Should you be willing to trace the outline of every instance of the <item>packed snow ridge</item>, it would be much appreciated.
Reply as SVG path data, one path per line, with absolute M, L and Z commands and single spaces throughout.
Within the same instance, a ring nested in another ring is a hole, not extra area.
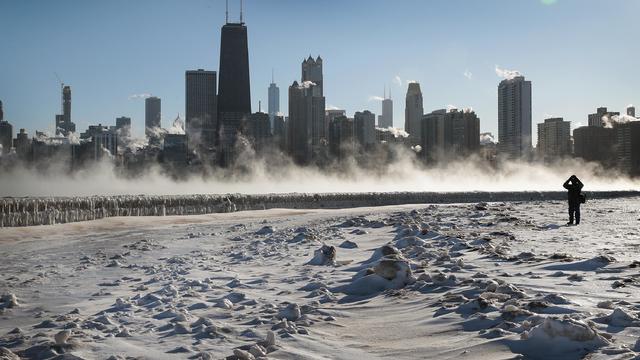
M 331 209 L 410 204 L 474 203 L 479 202 L 557 200 L 566 200 L 566 192 L 395 192 L 391 193 L 304 193 L 249 195 L 243 194 L 160 196 L 144 195 L 134 196 L 128 195 L 114 196 L 6 198 L 0 199 L 0 227 L 12 227 L 57 224 L 93 220 L 110 217 L 125 216 L 150 216 L 195 215 L 278 208 L 301 209 Z M 640 196 L 639 191 L 603 191 L 588 193 L 588 199 L 604 199 Z

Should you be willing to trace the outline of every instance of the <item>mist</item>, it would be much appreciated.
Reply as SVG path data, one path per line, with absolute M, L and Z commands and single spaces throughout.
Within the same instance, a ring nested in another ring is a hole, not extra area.
M 610 170 L 604 170 L 595 164 L 573 159 L 567 159 L 551 165 L 516 161 L 503 163 L 497 167 L 489 166 L 487 162 L 478 158 L 452 161 L 429 167 L 424 166 L 413 152 L 398 146 L 388 161 L 383 164 L 375 157 L 369 155 L 367 163 L 352 157 L 322 168 L 311 166 L 297 166 L 281 153 L 265 154 L 261 157 L 252 152 L 243 152 L 237 160 L 238 166 L 228 169 L 213 169 L 205 174 L 186 175 L 178 179 L 169 176 L 161 166 L 155 164 L 142 174 L 132 178 L 125 177 L 120 170 L 107 160 L 71 173 L 62 165 L 53 165 L 44 170 L 16 167 L 9 171 L 0 173 L 0 196 L 11 197 L 38 196 L 140 195 L 170 195 L 243 193 L 248 194 L 277 193 L 396 192 L 411 191 L 448 192 L 485 191 L 491 192 L 512 191 L 563 191 L 562 184 L 573 173 L 585 183 L 585 191 L 628 190 L 640 190 L 640 182 Z

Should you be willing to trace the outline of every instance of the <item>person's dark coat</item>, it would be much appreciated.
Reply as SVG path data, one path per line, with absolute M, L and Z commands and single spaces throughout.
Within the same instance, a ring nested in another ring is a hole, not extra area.
M 569 204 L 580 204 L 580 196 L 583 185 L 579 179 L 575 178 L 573 182 L 567 180 L 563 185 L 564 188 L 568 190 L 568 198 Z

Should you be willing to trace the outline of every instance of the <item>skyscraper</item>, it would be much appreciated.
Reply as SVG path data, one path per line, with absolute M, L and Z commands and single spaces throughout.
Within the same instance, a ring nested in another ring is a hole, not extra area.
M 627 107 L 626 112 L 627 110 L 627 115 L 635 118 L 636 116 L 636 110 L 634 106 L 631 105 Z M 1 115 L 1 101 L 0 103 L 0 117 Z
M 280 94 L 278 86 L 274 83 L 273 73 L 272 75 L 272 81 L 268 89 L 268 113 L 270 121 L 270 126 L 272 130 L 274 127 L 274 119 L 280 111 Z
M 376 139 L 375 128 L 375 114 L 374 114 L 367 110 L 361 112 L 356 112 L 354 115 L 354 135 L 360 146 L 365 147 L 370 146 L 374 144 Z
M 119 135 L 119 136 L 126 137 L 130 137 L 131 135 L 131 119 L 132 118 L 123 116 L 121 117 L 116 118 L 116 130 L 118 131 Z
M 247 33 L 247 28 L 242 20 L 242 9 L 239 23 L 231 23 L 227 20 L 221 31 L 220 53 L 219 74 L 218 115 L 220 160 L 222 165 L 228 165 L 233 159 L 233 149 L 238 135 L 251 113 L 250 81 Z
M 1 100 L 0 101 L 0 120 L 1 122 L 4 118 L 3 108 L 3 104 Z
M 296 80 L 289 88 L 289 118 L 287 124 L 288 149 L 290 155 L 295 162 L 299 164 L 306 164 L 311 160 L 312 152 L 312 99 L 313 85 L 308 82 L 301 85 Z
M 13 136 L 13 130 L 12 126 L 9 122 L 2 120 L 0 123 L 0 144 L 1 148 L 0 154 L 8 154 L 12 146 Z
M 615 148 L 616 160 L 616 164 L 619 169 L 632 176 L 636 176 L 640 175 L 640 121 L 631 121 L 623 123 L 617 123 L 614 125 L 616 144 Z
M 322 59 L 318 56 L 317 60 L 311 58 L 303 60 L 302 66 L 301 83 L 295 81 L 289 88 L 289 102 L 288 141 L 290 154 L 296 162 L 302 164 L 307 163 L 314 157 L 321 153 L 328 140 L 328 125 L 325 118 L 325 99 L 322 93 Z
M 385 90 L 385 96 L 382 102 L 382 114 L 379 118 L 378 127 L 383 128 L 393 127 L 393 102 L 390 96 L 388 98 Z
M 315 61 L 310 55 L 307 59 L 303 61 L 302 66 L 302 82 L 306 82 L 309 81 L 315 84 L 316 86 L 314 94 L 316 96 L 323 96 L 323 61 L 319 55 Z
M 609 112 L 607 107 L 598 107 L 596 113 L 588 114 L 588 126 L 602 127 L 606 118 L 610 118 L 614 116 L 618 116 L 621 114 L 618 112 Z
M 531 82 L 525 80 L 524 76 L 517 76 L 513 78 L 501 81 L 498 87 L 498 136 L 499 140 L 498 147 L 498 151 L 500 155 L 512 158 L 519 158 L 525 156 L 530 152 L 532 145 L 532 140 L 531 136 L 532 128 L 532 121 Z
M 343 159 L 350 155 L 353 155 L 354 149 L 354 120 L 350 119 L 345 116 L 338 116 L 331 120 L 329 131 L 329 142 L 330 152 L 333 157 L 339 159 Z
M 215 71 L 206 71 L 202 69 L 186 71 L 185 76 L 185 87 L 186 91 L 185 96 L 186 132 L 188 145 L 191 150 L 199 147 L 206 149 L 211 149 L 215 146 L 217 123 L 217 75 Z
M 616 161 L 615 147 L 616 141 L 616 131 L 612 128 L 607 128 L 600 126 L 585 126 L 574 129 L 573 133 L 574 143 L 574 156 L 586 161 L 597 162 L 601 165 L 608 168 L 614 166 Z
M 71 90 L 70 86 L 62 86 L 62 114 L 56 116 L 56 135 L 68 136 L 68 134 L 76 131 L 76 126 L 71 120 Z
M 480 143 L 480 120 L 474 112 L 465 110 L 461 111 L 454 109 L 450 111 L 443 110 L 437 110 L 423 116 L 421 131 L 422 147 L 421 156 L 427 161 L 435 161 L 450 158 L 468 156 L 479 151 Z
M 157 97 L 149 97 L 145 99 L 145 133 L 146 137 L 153 141 L 153 143 L 157 145 L 159 143 L 159 139 L 157 135 L 157 131 L 161 126 L 161 99 Z
M 536 149 L 539 156 L 546 161 L 551 161 L 571 155 L 571 146 L 570 139 L 571 135 L 570 130 L 570 121 L 563 121 L 563 118 L 550 118 L 545 120 L 544 123 L 540 123 L 537 125 L 538 141 Z
M 417 145 L 421 143 L 421 121 L 424 114 L 423 103 L 423 98 L 419 83 L 413 82 L 408 85 L 406 97 L 405 120 L 405 126 L 404 130 L 409 134 L 409 140 L 412 145 Z
M 268 144 L 271 137 L 271 129 L 269 115 L 260 111 L 259 112 L 251 114 L 247 126 L 247 134 L 253 142 L 254 147 L 256 151 L 260 151 Z

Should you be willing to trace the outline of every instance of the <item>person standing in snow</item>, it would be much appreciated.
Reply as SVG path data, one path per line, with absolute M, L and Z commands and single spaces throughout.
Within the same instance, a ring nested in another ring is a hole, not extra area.
M 574 225 L 574 214 L 575 216 L 575 223 L 577 226 L 580 222 L 580 206 L 582 199 L 581 191 L 584 185 L 577 177 L 576 175 L 572 175 L 563 185 L 564 188 L 568 190 L 569 221 L 567 225 Z

